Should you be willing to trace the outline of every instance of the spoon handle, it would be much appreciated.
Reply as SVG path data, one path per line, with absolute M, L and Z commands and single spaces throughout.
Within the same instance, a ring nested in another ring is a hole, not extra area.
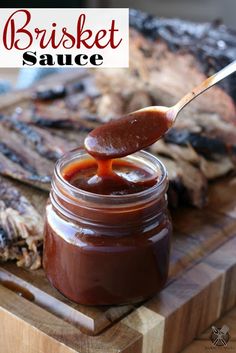
M 187 94 L 175 105 L 171 108 L 177 113 L 181 110 L 191 101 L 196 97 L 217 83 L 223 79 L 236 71 L 236 61 L 234 61 L 228 65 L 215 74 L 208 78 L 196 87 L 189 93 Z

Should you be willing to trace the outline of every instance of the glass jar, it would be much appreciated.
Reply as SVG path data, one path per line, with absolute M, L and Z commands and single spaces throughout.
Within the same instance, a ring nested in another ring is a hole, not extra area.
M 53 286 L 70 299 L 80 304 L 97 305 L 108 305 L 132 303 L 142 301 L 152 296 L 162 288 L 167 280 L 169 261 L 170 239 L 172 228 L 168 210 L 166 193 L 168 182 L 166 170 L 162 163 L 155 157 L 147 152 L 141 151 L 126 157 L 124 159 L 138 166 L 145 167 L 160 175 L 158 183 L 148 189 L 135 194 L 123 195 L 100 195 L 78 189 L 66 181 L 62 176 L 62 170 L 71 163 L 85 159 L 92 158 L 83 150 L 75 150 L 66 154 L 56 163 L 50 196 L 46 209 L 45 237 L 43 262 L 47 277 Z

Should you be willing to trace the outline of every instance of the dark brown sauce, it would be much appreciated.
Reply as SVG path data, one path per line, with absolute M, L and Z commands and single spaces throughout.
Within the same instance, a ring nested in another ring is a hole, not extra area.
M 166 112 L 153 108 L 153 110 L 141 110 L 105 124 L 95 129 L 89 133 L 85 140 L 85 147 L 88 152 L 97 159 L 106 159 L 119 158 L 133 153 L 149 146 L 162 137 L 172 125 L 172 121 Z
M 84 235 L 79 233 L 71 234 L 72 238 L 76 239 L 76 245 L 61 237 L 54 229 L 59 229 L 61 224 L 54 221 L 56 227 L 52 227 L 47 222 L 45 230 L 45 238 L 44 267 L 51 283 L 67 297 L 72 300 L 81 304 L 92 305 L 107 305 L 132 303 L 141 301 L 148 298 L 153 295 L 162 288 L 167 279 L 168 271 L 171 226 L 167 216 L 164 212 L 163 215 L 159 220 L 159 225 L 151 230 L 147 231 L 140 229 L 139 226 L 133 228 L 127 227 L 129 235 L 125 236 L 119 235 L 119 230 L 116 229 L 114 236 L 108 236 L 104 235 L 102 230 L 97 233 L 91 225 L 89 229 L 92 234 Z M 142 218 L 142 214 L 135 213 L 138 223 Z M 109 215 L 114 220 L 114 226 L 117 222 L 115 215 Z M 73 232 L 73 228 L 69 229 L 67 228 L 67 232 Z M 65 236 L 67 240 L 67 234 Z
M 30 301 L 34 301 L 34 295 L 27 289 L 11 281 L 5 280 L 0 280 L 0 284 L 7 288 L 8 289 L 14 292 L 18 295 Z
M 122 173 L 122 169 L 126 166 L 124 161 L 120 162 L 118 171 L 115 170 L 115 166 L 119 163 L 113 160 L 115 158 L 120 158 L 140 150 L 150 145 L 164 135 L 171 125 L 171 120 L 166 111 L 161 111 L 154 107 L 151 109 L 138 111 L 125 116 L 95 129 L 89 133 L 85 140 L 85 147 L 89 154 L 93 156 L 97 162 L 97 171 L 95 165 L 89 166 L 87 160 L 83 163 L 68 166 L 66 171 L 64 171 L 64 178 L 74 186 L 84 190 L 98 194 L 109 195 L 120 195 L 137 193 L 153 186 L 157 181 L 157 176 L 134 165 L 129 165 L 131 177 L 127 179 L 127 173 Z M 132 182 L 132 176 L 136 179 L 134 175 L 139 175 L 138 180 Z
M 81 304 L 94 305 L 104 305 L 134 303 L 149 298 L 163 287 L 167 279 L 169 258 L 170 238 L 172 228 L 166 206 L 165 191 L 154 199 L 147 198 L 141 203 L 129 202 L 121 207 L 104 203 L 102 209 L 86 200 L 74 199 L 70 203 L 70 197 L 62 187 L 62 193 L 57 194 L 57 202 L 65 209 L 76 218 L 76 222 L 66 221 L 55 212 L 51 203 L 47 207 L 47 220 L 45 228 L 44 257 L 43 261 L 45 270 L 50 281 L 56 288 L 69 298 Z M 154 170 L 143 163 L 132 163 L 124 159 L 116 159 L 140 150 L 154 142 L 164 134 L 169 127 L 163 115 L 158 116 L 140 112 L 139 117 L 130 115 L 118 121 L 107 124 L 91 132 L 85 140 L 85 146 L 90 154 L 95 157 L 70 162 L 61 171 L 62 177 L 74 187 L 100 195 L 118 195 L 136 194 L 152 187 L 159 182 L 159 172 Z M 60 196 L 65 194 L 65 198 Z M 52 192 L 57 193 L 56 189 Z
M 158 180 L 158 175 L 150 169 L 145 169 L 124 160 L 103 160 L 97 161 L 90 158 L 82 161 L 73 163 L 64 168 L 62 175 L 64 179 L 68 181 L 72 185 L 80 189 L 97 194 L 106 195 L 121 195 L 137 193 L 145 190 L 155 185 Z

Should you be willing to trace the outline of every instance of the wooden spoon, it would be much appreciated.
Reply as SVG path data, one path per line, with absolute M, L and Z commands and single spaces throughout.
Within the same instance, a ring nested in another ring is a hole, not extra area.
M 173 125 L 180 111 L 188 104 L 199 95 L 229 75 L 236 71 L 236 60 L 217 73 L 207 79 L 182 98 L 178 103 L 171 107 L 159 106 L 152 106 L 136 111 L 111 122 L 105 124 L 95 129 L 89 133 L 85 140 L 85 147 L 87 151 L 97 159 L 106 159 L 119 158 L 131 154 L 152 144 L 163 136 Z

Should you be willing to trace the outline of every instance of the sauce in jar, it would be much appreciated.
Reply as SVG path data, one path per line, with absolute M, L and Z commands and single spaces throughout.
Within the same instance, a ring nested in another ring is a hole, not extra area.
M 52 285 L 69 298 L 81 304 L 98 305 L 107 305 L 133 303 L 149 298 L 162 288 L 167 280 L 169 260 L 170 237 L 172 229 L 167 206 L 166 193 L 168 182 L 165 168 L 157 158 L 146 152 L 141 151 L 122 159 L 103 161 L 97 161 L 82 150 L 77 150 L 67 154 L 56 163 L 50 198 L 46 211 L 45 239 L 44 248 L 44 267 L 47 275 Z
M 153 171 L 146 168 L 142 168 L 134 164 L 124 160 L 115 160 L 97 161 L 91 158 L 88 158 L 83 161 L 76 162 L 69 165 L 62 171 L 63 178 L 69 182 L 72 185 L 80 189 L 102 195 L 121 195 L 132 194 L 143 191 L 155 185 L 158 181 L 158 174 Z
M 172 124 L 165 111 L 156 110 L 154 106 L 152 111 L 141 110 L 95 129 L 85 138 L 85 147 L 89 153 L 78 150 L 65 155 L 56 165 L 49 202 L 46 214 L 44 261 L 44 268 L 49 279 L 56 288 L 69 298 L 81 304 L 103 305 L 131 303 L 141 301 L 151 296 L 163 287 L 166 281 L 168 272 L 171 225 L 167 208 L 166 191 L 168 182 L 165 168 L 157 158 L 142 151 L 121 159 L 112 159 L 126 156 L 151 144 L 163 135 Z

